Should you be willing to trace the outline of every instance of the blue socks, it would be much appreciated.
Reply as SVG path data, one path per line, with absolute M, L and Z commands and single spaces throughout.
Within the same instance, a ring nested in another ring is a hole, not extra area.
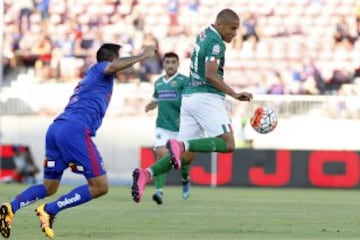
M 47 193 L 45 188 L 43 184 L 38 184 L 40 185 L 34 185 L 29 187 L 21 193 L 16 196 L 11 203 L 12 209 L 14 213 L 19 209 L 23 207 L 25 207 L 36 201 L 45 197 L 46 197 Z
M 52 215 L 56 215 L 59 212 L 65 209 L 69 208 L 74 207 L 87 202 L 91 200 L 91 195 L 87 184 L 76 188 L 69 192 L 69 193 L 62 196 L 56 200 L 45 205 L 45 210 L 48 214 Z
M 87 202 L 91 200 L 92 198 L 87 184 L 76 188 L 67 194 L 64 195 L 55 201 L 48 203 L 45 207 L 45 211 L 51 215 L 55 215 L 59 212 L 64 209 L 73 207 Z M 31 186 L 15 197 L 11 203 L 11 206 L 14 213 L 21 208 L 25 207 L 38 200 L 43 198 L 47 196 L 46 190 L 43 184 L 38 184 L 40 185 L 35 185 Z

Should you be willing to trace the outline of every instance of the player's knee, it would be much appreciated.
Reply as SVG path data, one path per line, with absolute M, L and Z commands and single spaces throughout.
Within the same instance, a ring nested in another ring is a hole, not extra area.
M 183 157 L 185 161 L 187 164 L 191 164 L 191 163 L 194 158 L 194 153 L 192 152 L 184 152 Z
M 100 184 L 94 187 L 90 190 L 93 197 L 98 197 L 104 195 L 108 193 L 109 187 L 107 183 L 104 183 Z
M 57 192 L 57 189 L 55 189 L 49 188 L 51 189 L 47 189 L 47 196 L 51 196 Z
M 46 190 L 46 196 L 50 196 L 56 193 L 58 189 L 59 185 L 59 181 L 57 180 L 53 180 L 45 179 L 43 184 Z
M 234 138 L 232 134 L 233 133 L 226 133 L 220 136 L 220 138 L 221 138 L 225 141 L 226 145 L 226 148 L 224 152 L 233 152 L 235 149 L 235 143 Z
M 106 176 L 102 176 L 91 180 L 87 183 L 89 183 L 89 188 L 92 198 L 100 197 L 100 196 L 104 195 L 108 192 L 109 188 L 108 182 Z
M 230 143 L 227 144 L 227 150 L 226 148 L 227 152 L 234 152 L 235 150 L 235 144 L 233 143 L 228 144 Z
M 107 184 L 102 186 L 101 187 L 99 190 L 99 195 L 101 196 L 107 194 L 109 190 L 109 186 Z
M 107 194 L 109 190 L 109 186 L 107 182 L 103 187 L 102 189 L 102 193 L 105 194 Z

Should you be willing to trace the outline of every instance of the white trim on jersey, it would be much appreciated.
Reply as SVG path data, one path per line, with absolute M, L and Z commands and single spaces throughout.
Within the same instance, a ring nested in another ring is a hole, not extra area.
M 162 80 L 164 83 L 168 83 L 175 78 L 176 78 L 176 76 L 180 73 L 177 72 L 168 79 L 165 78 L 165 75 L 162 76 Z
M 221 61 L 213 56 L 209 57 L 206 57 L 205 60 L 207 62 L 216 62 L 218 65 L 220 62 Z
M 221 40 L 222 38 L 219 32 L 218 32 L 211 24 L 209 28 L 213 31 L 218 35 Z

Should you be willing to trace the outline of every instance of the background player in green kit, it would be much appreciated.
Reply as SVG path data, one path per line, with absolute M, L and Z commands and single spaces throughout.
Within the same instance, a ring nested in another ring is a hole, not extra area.
M 163 63 L 165 74 L 158 78 L 154 85 L 153 100 L 145 106 L 145 111 L 148 112 L 158 107 L 157 120 L 156 118 L 155 141 L 154 147 L 156 160 L 160 159 L 168 153 L 166 146 L 167 141 L 170 139 L 176 139 L 178 135 L 180 120 L 180 115 L 181 99 L 184 86 L 188 80 L 188 79 L 185 75 L 178 73 L 179 62 L 179 58 L 177 54 L 173 52 L 166 52 L 163 58 Z M 162 204 L 163 200 L 163 186 L 165 185 L 166 177 L 166 173 L 154 177 L 154 181 L 156 190 L 153 196 L 153 200 L 158 204 Z M 181 169 L 182 181 L 183 188 L 182 189 L 182 195 L 185 200 L 190 196 L 189 164 L 184 164 Z
M 152 177 L 161 174 L 170 170 L 172 165 L 175 169 L 180 169 L 185 157 L 187 164 L 193 160 L 186 157 L 187 154 L 193 152 L 232 152 L 235 148 L 235 144 L 230 117 L 225 107 L 224 97 L 228 95 L 237 100 L 244 101 L 251 101 L 252 97 L 252 93 L 244 92 L 238 93 L 223 81 L 224 74 L 225 54 L 226 47 L 224 42 L 230 43 L 237 34 L 240 24 L 240 20 L 237 14 L 231 9 L 223 9 L 217 14 L 215 22 L 200 33 L 197 37 L 191 57 L 191 61 L 189 81 L 183 92 L 180 121 L 179 135 L 177 140 L 173 139 L 169 140 L 167 144 L 170 154 L 165 156 L 149 168 L 145 169 L 134 169 L 133 174 L 132 197 L 135 202 L 139 202 L 145 189 L 146 183 L 150 181 Z M 209 137 L 205 138 L 199 138 L 205 131 Z

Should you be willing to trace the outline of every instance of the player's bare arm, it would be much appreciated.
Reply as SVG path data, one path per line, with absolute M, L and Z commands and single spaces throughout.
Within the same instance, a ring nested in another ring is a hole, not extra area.
M 206 77 L 212 86 L 230 96 L 238 100 L 243 101 L 251 101 L 252 99 L 252 94 L 247 92 L 236 93 L 233 89 L 226 84 L 221 78 L 220 79 L 217 72 L 218 66 L 219 65 L 215 62 L 207 62 L 206 65 Z
M 104 70 L 105 74 L 113 74 L 117 72 L 125 69 L 131 66 L 136 63 L 151 57 L 155 54 L 156 47 L 152 45 L 148 46 L 145 46 L 140 54 L 128 57 L 119 58 L 112 61 Z
M 240 93 L 236 93 L 236 96 L 234 98 L 240 101 L 251 101 L 253 97 L 251 93 L 246 92 L 242 92 Z
M 152 101 L 145 106 L 145 112 L 148 112 L 154 109 L 158 106 L 158 103 L 157 102 L 153 100 L 154 101 Z

